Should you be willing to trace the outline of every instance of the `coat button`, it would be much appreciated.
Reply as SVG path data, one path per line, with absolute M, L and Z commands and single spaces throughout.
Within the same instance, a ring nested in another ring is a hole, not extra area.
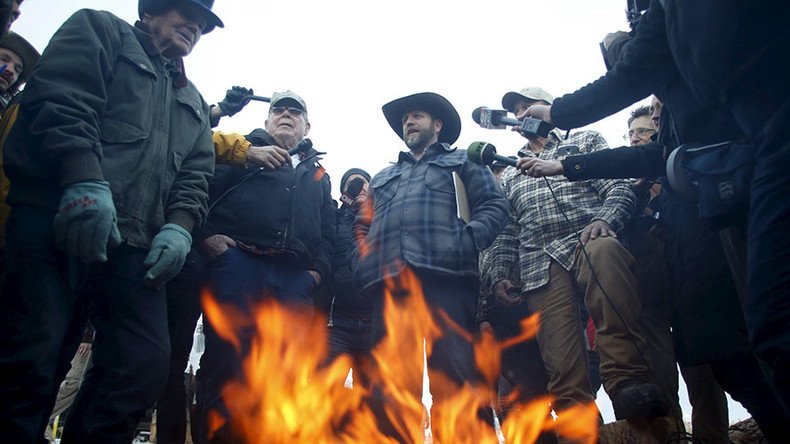
M 144 63 L 140 63 L 140 65 L 139 65 L 142 69 L 147 70 L 148 70 L 147 64 L 146 66 Z
M 574 170 L 580 170 L 581 168 L 582 167 L 578 164 L 576 164 L 574 168 L 576 169 Z

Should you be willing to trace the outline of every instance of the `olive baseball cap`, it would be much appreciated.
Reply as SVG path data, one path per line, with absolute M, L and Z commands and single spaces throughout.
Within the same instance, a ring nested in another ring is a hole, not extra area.
M 551 105 L 553 102 L 554 98 L 550 93 L 539 87 L 526 87 L 517 92 L 512 91 L 505 94 L 502 99 L 502 107 L 513 113 L 516 102 L 523 99 L 534 101 L 544 101 Z
M 292 105 L 295 104 L 304 111 L 307 112 L 305 101 L 301 97 L 289 90 L 283 92 L 276 92 L 272 94 L 271 101 L 270 103 L 271 107 L 277 106 L 280 102 L 285 101 L 291 102 Z

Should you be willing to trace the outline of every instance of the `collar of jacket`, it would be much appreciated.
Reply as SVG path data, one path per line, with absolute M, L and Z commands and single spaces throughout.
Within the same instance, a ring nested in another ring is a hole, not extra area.
M 134 28 L 135 33 L 139 41 L 149 56 L 158 56 L 166 60 L 166 67 L 176 74 L 174 82 L 174 86 L 177 88 L 182 88 L 188 86 L 188 81 L 185 70 L 184 62 L 182 57 L 179 57 L 172 61 L 163 57 L 159 51 L 155 46 L 151 37 L 148 25 L 139 20 L 135 22 Z
M 446 143 L 441 142 L 437 142 L 426 148 L 423 158 L 432 157 L 441 154 L 454 151 L 457 149 Z M 403 151 L 399 153 L 398 162 L 405 161 L 415 163 L 417 160 L 410 151 Z

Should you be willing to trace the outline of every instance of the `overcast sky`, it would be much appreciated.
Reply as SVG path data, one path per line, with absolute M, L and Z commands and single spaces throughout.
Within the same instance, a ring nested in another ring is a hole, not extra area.
M 309 135 L 316 148 L 327 153 L 322 163 L 332 177 L 335 196 L 340 176 L 350 167 L 361 167 L 374 174 L 396 158 L 405 145 L 387 124 L 380 109 L 385 102 L 417 92 L 432 91 L 448 98 L 461 115 L 463 127 L 457 146 L 464 149 L 476 139 L 494 143 L 501 155 L 515 154 L 526 140 L 507 130 L 487 130 L 477 127 L 470 117 L 473 109 L 481 105 L 500 109 L 502 94 L 528 86 L 540 86 L 557 97 L 573 91 L 606 72 L 598 44 L 606 33 L 627 28 L 624 0 L 491 0 L 484 2 L 449 0 L 405 0 L 387 1 L 353 0 L 293 0 L 274 2 L 255 0 L 216 0 L 214 10 L 227 25 L 203 37 L 186 61 L 188 77 L 195 83 L 209 104 L 218 103 L 233 84 L 253 88 L 256 94 L 270 96 L 272 92 L 291 89 L 306 100 L 312 129 Z M 41 51 L 61 23 L 79 8 L 105 9 L 132 23 L 137 19 L 136 0 L 25 0 L 20 18 L 12 27 Z M 224 118 L 218 130 L 245 133 L 262 126 L 269 106 L 254 102 L 233 118 Z M 588 127 L 602 133 L 611 147 L 624 146 L 628 112 L 632 107 Z M 741 407 L 731 402 L 731 419 L 742 419 L 749 416 Z M 611 408 L 600 403 L 606 420 L 612 420 Z M 686 420 L 691 416 L 687 400 L 683 406 Z

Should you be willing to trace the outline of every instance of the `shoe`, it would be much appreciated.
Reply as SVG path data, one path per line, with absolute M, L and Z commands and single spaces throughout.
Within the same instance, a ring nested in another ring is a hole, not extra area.
M 665 416 L 669 415 L 670 411 L 669 405 L 664 396 L 659 386 L 653 383 L 645 382 L 634 382 L 624 387 L 611 397 L 616 419 L 619 420 L 625 420 L 641 418 L 652 418 Z

